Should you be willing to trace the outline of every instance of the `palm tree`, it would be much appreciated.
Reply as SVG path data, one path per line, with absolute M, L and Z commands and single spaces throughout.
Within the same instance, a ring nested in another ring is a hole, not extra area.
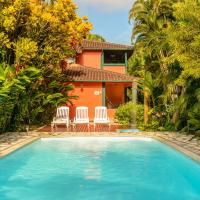
M 129 16 L 129 20 L 134 22 L 134 26 L 132 32 L 132 40 L 135 44 L 136 48 L 140 51 L 139 55 L 143 57 L 144 63 L 143 62 L 144 75 L 148 71 L 152 72 L 156 78 L 161 73 L 165 73 L 168 71 L 168 67 L 164 61 L 167 55 L 168 51 L 168 45 L 165 33 L 165 29 L 169 27 L 172 20 L 173 20 L 172 11 L 172 1 L 168 0 L 137 0 L 133 5 L 130 11 Z M 149 90 L 145 86 L 144 91 L 144 105 L 145 111 L 144 113 L 145 125 L 148 121 L 148 112 L 149 108 L 148 108 L 150 100 L 149 101 L 150 95 Z M 138 57 L 136 49 L 135 51 L 136 56 Z M 142 54 L 140 53 L 142 48 Z

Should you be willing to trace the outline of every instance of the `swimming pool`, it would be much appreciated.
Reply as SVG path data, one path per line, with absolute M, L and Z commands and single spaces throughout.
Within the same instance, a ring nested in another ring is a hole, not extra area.
M 200 165 L 193 161 L 189 158 L 169 147 L 155 140 L 146 138 L 111 138 L 71 138 L 54 140 L 50 139 L 39 140 L 17 151 L 10 155 L 0 159 L 0 200 L 82 200 L 184 200 L 200 200 Z

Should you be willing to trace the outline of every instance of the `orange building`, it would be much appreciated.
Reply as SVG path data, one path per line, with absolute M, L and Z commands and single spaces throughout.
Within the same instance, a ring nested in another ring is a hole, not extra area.
M 124 103 L 128 100 L 127 91 L 128 87 L 133 89 L 133 100 L 136 100 L 136 92 L 134 88 L 134 78 L 126 74 L 127 68 L 127 62 L 128 58 L 132 55 L 133 51 L 133 47 L 131 46 L 96 41 L 84 40 L 77 54 L 76 59 L 76 64 L 71 64 L 67 69 L 67 75 L 70 83 L 74 84 L 74 91 L 71 93 L 80 97 L 76 100 L 73 100 L 73 106 L 69 105 L 70 107 L 70 118 L 73 119 L 75 115 L 75 110 L 77 106 L 87 106 L 89 109 L 89 115 L 91 122 L 94 117 L 94 110 L 95 106 L 106 106 L 108 109 L 108 114 L 111 119 L 113 119 L 116 108 L 120 105 Z

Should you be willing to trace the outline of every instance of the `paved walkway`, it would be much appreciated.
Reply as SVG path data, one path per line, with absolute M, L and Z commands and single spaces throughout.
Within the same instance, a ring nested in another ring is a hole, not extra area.
M 107 132 L 109 131 L 103 132 L 64 132 L 63 130 L 59 132 L 58 130 L 54 132 L 50 132 L 45 130 L 45 128 L 42 128 L 44 129 L 40 129 L 38 132 L 22 133 L 9 133 L 1 134 L 0 137 L 0 157 L 4 156 L 12 152 L 21 147 L 30 143 L 39 138 L 44 137 L 76 137 L 81 136 L 85 137 L 94 136 L 99 137 L 103 136 L 110 137 L 125 137 L 129 136 L 133 137 L 136 136 L 149 137 L 157 139 L 171 146 L 200 162 L 200 140 L 199 140 L 192 135 L 187 135 L 182 133 L 170 132 L 147 132 L 131 133 L 127 133 Z

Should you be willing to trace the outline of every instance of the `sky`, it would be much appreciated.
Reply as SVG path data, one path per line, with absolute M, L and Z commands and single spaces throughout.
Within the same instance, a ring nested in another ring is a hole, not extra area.
M 93 28 L 92 33 L 96 34 L 100 34 L 102 36 L 106 39 L 106 41 L 117 43 L 126 44 L 131 44 L 131 35 L 132 25 L 129 24 L 128 17 L 129 11 L 132 5 L 134 0 L 74 0 L 76 4 L 77 4 L 79 8 L 78 11 L 79 15 L 84 16 L 88 16 L 89 20 L 93 25 Z

